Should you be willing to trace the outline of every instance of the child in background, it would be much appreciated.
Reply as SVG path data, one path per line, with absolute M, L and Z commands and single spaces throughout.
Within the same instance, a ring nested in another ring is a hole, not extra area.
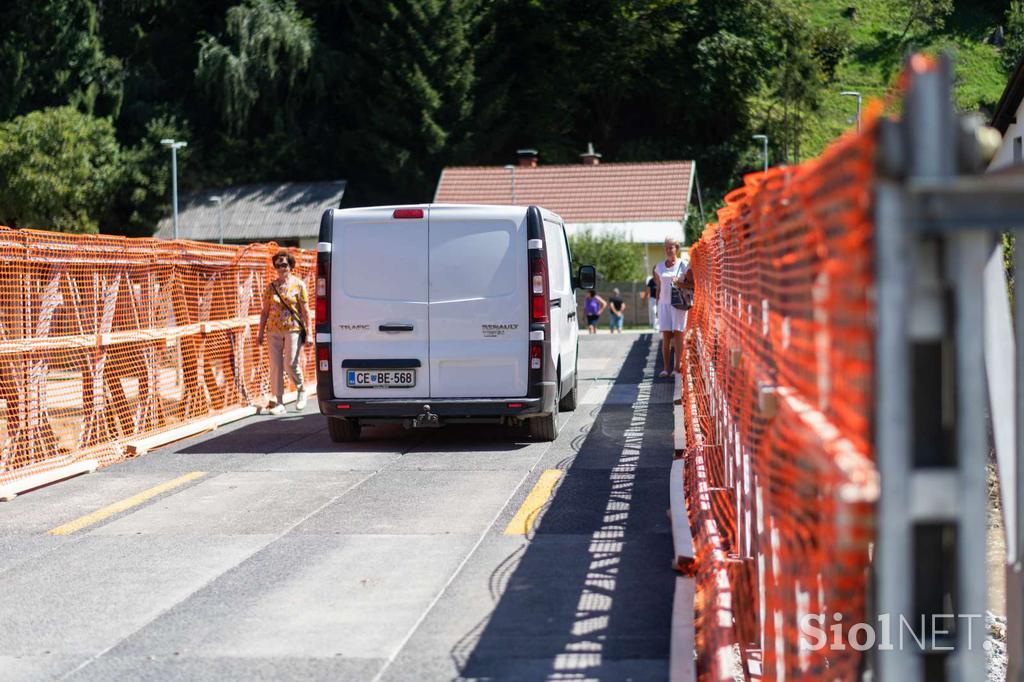
M 589 290 L 587 296 L 584 306 L 584 310 L 587 320 L 589 334 L 596 334 L 596 324 L 601 314 L 607 305 L 606 301 L 596 294 L 595 290 Z
M 615 333 L 617 330 L 621 335 L 623 328 L 623 320 L 624 316 L 625 302 L 620 293 L 619 288 L 614 288 L 613 293 L 608 302 L 610 317 L 610 333 Z

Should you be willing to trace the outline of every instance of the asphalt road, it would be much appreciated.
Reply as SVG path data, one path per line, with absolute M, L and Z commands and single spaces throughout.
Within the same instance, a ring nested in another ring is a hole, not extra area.
M 561 436 L 553 443 L 532 442 L 524 435 L 488 426 L 454 426 L 434 431 L 406 431 L 399 427 L 364 428 L 361 442 L 344 448 L 331 443 L 316 407 L 278 417 L 253 417 L 87 476 L 37 490 L 0 507 L 0 680 L 243 680 L 668 679 L 673 585 L 667 478 L 672 456 L 671 380 L 655 378 L 661 364 L 652 334 L 604 335 L 581 338 L 581 404 L 574 413 L 561 415 Z M 137 504 L 102 518 L 94 512 L 126 499 Z M 145 501 L 132 497 L 168 483 Z M 48 532 L 81 518 L 61 536 Z

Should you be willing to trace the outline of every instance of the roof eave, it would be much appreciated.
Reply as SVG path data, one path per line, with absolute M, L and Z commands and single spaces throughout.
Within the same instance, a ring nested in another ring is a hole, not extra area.
M 1024 56 L 1021 57 L 996 107 L 992 120 L 990 124 L 1004 134 L 1014 118 L 1024 95 Z

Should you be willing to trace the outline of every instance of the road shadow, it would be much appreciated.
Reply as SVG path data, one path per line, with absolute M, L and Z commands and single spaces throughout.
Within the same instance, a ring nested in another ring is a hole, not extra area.
M 181 454 L 306 453 L 351 453 L 385 450 L 398 452 L 416 449 L 475 452 L 505 451 L 522 449 L 533 443 L 522 428 L 505 427 L 494 424 L 451 424 L 439 429 L 406 429 L 398 424 L 382 424 L 364 427 L 358 441 L 351 443 L 334 443 L 328 436 L 326 418 L 322 414 L 305 412 L 273 417 L 259 416 L 248 418 L 243 424 L 234 426 L 178 450 Z
M 651 402 L 652 389 L 666 380 L 644 381 L 644 371 L 656 340 L 645 334 L 635 341 L 609 395 L 617 395 L 599 408 L 592 426 L 571 441 L 576 454 L 566 465 L 561 484 L 528 543 L 491 575 L 492 593 L 501 595 L 490 617 L 464 636 L 450 652 L 464 679 L 493 680 L 582 679 L 610 680 L 629 679 L 646 680 L 667 679 L 672 605 L 675 576 L 670 567 L 672 549 L 667 478 L 671 462 L 671 404 Z

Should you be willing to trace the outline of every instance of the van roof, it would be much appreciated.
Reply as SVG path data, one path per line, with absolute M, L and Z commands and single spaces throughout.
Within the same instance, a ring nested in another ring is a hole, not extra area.
M 477 208 L 489 210 L 508 210 L 525 212 L 530 206 L 518 205 L 471 204 L 437 202 L 431 203 L 355 207 L 339 210 L 340 213 L 355 212 L 366 210 L 417 208 L 429 209 L 434 208 Z M 538 206 L 544 219 L 556 222 L 563 222 L 559 215 L 543 207 Z

